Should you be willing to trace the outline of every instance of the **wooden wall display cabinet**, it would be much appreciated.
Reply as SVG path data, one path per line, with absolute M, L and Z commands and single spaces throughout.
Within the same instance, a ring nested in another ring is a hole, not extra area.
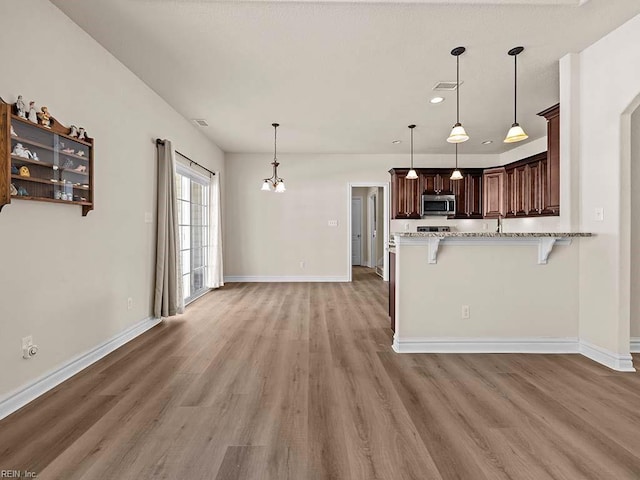
M 50 128 L 32 122 L 16 115 L 15 107 L 0 100 L 0 173 L 0 210 L 14 199 L 68 204 L 81 206 L 83 217 L 94 208 L 93 197 L 93 169 L 94 143 L 93 139 L 80 140 L 71 136 L 71 129 L 64 126 L 51 117 Z
M 395 168 L 390 170 L 391 178 L 392 211 L 391 219 L 421 219 L 421 195 L 426 194 L 454 194 L 456 198 L 456 215 L 448 218 L 464 219 L 473 218 L 482 218 L 482 193 L 483 169 L 468 169 L 462 170 L 463 180 L 450 181 L 451 169 L 416 169 L 419 178 L 414 180 L 406 180 L 406 175 L 409 169 Z

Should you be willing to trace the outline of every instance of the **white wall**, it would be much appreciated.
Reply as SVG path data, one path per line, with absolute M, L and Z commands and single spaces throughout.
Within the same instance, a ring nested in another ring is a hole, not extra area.
M 151 315 L 151 298 L 153 289 L 154 225 L 144 223 L 145 212 L 154 212 L 155 148 L 151 140 L 157 137 L 171 139 L 181 152 L 215 170 L 223 170 L 223 153 L 135 76 L 47 0 L 6 0 L 0 3 L 0 16 L 3 20 L 0 32 L 0 44 L 5 46 L 6 61 L 0 79 L 0 96 L 12 103 L 19 94 L 44 106 L 63 124 L 83 125 L 95 140 L 95 210 L 83 219 L 80 207 L 15 200 L 0 213 L 0 261 L 3 273 L 0 279 L 0 398 Z M 41 349 L 37 357 L 28 361 L 21 359 L 21 338 L 31 333 Z M 127 311 L 127 297 L 133 297 L 133 310 Z
M 631 187 L 631 262 L 631 333 L 631 337 L 640 337 L 640 109 L 636 109 L 632 116 L 631 123 Z
M 537 264 L 537 245 L 441 245 L 438 254 L 437 264 L 428 264 L 428 247 L 424 245 L 400 245 L 396 248 L 397 276 L 398 280 L 396 318 L 396 338 L 404 342 L 418 339 L 451 338 L 473 338 L 485 340 L 493 338 L 578 338 L 578 274 L 579 240 L 575 240 L 571 245 L 555 247 L 546 266 Z M 461 319 L 461 305 L 470 306 L 470 319 Z
M 637 16 L 582 52 L 570 75 L 579 77 L 571 79 L 579 88 L 579 110 L 578 121 L 580 193 L 580 230 L 594 232 L 597 236 L 589 241 L 581 241 L 580 262 L 580 338 L 621 355 L 629 352 L 630 312 L 630 180 L 630 161 L 629 114 L 640 93 L 640 85 L 635 79 L 640 78 L 640 49 L 630 47 L 640 43 L 640 16 Z M 604 208 L 604 221 L 595 221 L 595 208 Z
M 365 155 L 279 154 L 279 174 L 286 179 L 287 191 L 283 195 L 260 191 L 261 179 L 270 174 L 270 154 L 260 154 L 229 154 L 225 155 L 226 175 L 225 276 L 290 277 L 307 276 L 311 277 L 346 278 L 348 274 L 347 256 L 348 242 L 347 216 L 348 182 L 361 183 L 390 182 L 388 169 L 408 165 L 408 155 Z M 415 167 L 450 167 L 455 163 L 452 156 L 430 155 L 416 155 Z M 460 163 L 462 167 L 478 167 L 496 164 L 498 158 L 492 155 L 461 156 Z M 339 227 L 327 227 L 327 221 L 337 219 Z M 402 228 L 401 224 L 396 227 L 392 221 L 391 231 Z M 306 269 L 300 269 L 300 261 L 305 261 Z

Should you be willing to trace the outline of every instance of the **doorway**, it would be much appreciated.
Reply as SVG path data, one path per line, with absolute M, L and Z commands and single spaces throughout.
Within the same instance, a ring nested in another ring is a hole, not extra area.
M 388 248 L 389 226 L 389 183 L 348 183 L 348 261 L 348 280 L 353 282 L 353 268 L 357 266 L 364 267 L 388 282 Z

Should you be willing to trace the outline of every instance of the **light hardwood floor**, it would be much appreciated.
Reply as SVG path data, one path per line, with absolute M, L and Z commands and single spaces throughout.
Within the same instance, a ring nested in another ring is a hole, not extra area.
M 390 348 L 392 334 L 388 327 L 386 285 L 367 269 L 355 269 L 353 284 L 231 284 L 198 300 L 183 317 L 161 324 L 0 423 L 0 468 L 37 471 L 40 479 L 130 480 L 137 479 L 291 480 L 560 479 L 640 479 L 640 375 L 615 373 L 578 355 L 397 355 Z

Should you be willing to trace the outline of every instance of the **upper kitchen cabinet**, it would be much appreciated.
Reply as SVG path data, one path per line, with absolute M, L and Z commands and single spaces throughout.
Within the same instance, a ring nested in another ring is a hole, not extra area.
M 504 166 L 485 170 L 483 177 L 483 201 L 484 207 L 483 209 L 485 218 L 496 218 L 505 216 L 505 178 L 506 174 Z
M 464 179 L 458 180 L 449 180 L 451 188 L 451 193 L 455 194 L 456 202 L 456 214 L 454 218 L 459 219 L 478 219 L 483 217 L 483 194 L 482 189 L 483 169 L 465 169 L 461 171 Z M 452 172 L 448 171 L 449 176 Z
M 550 215 L 559 215 L 560 211 L 560 105 L 557 104 L 537 114 L 543 117 L 547 120 L 547 138 L 548 144 L 546 172 L 546 184 L 547 190 L 545 194 L 545 201 L 544 210 Z
M 418 179 L 405 179 L 409 169 L 394 169 L 389 170 L 391 177 L 391 219 L 417 219 L 421 218 L 420 207 L 420 202 L 422 191 L 422 184 L 420 174 Z
M 421 169 L 418 173 L 423 187 L 422 189 L 424 194 L 434 194 L 438 195 L 443 194 L 452 194 L 452 183 L 456 183 L 450 180 L 451 171 L 447 169 Z

